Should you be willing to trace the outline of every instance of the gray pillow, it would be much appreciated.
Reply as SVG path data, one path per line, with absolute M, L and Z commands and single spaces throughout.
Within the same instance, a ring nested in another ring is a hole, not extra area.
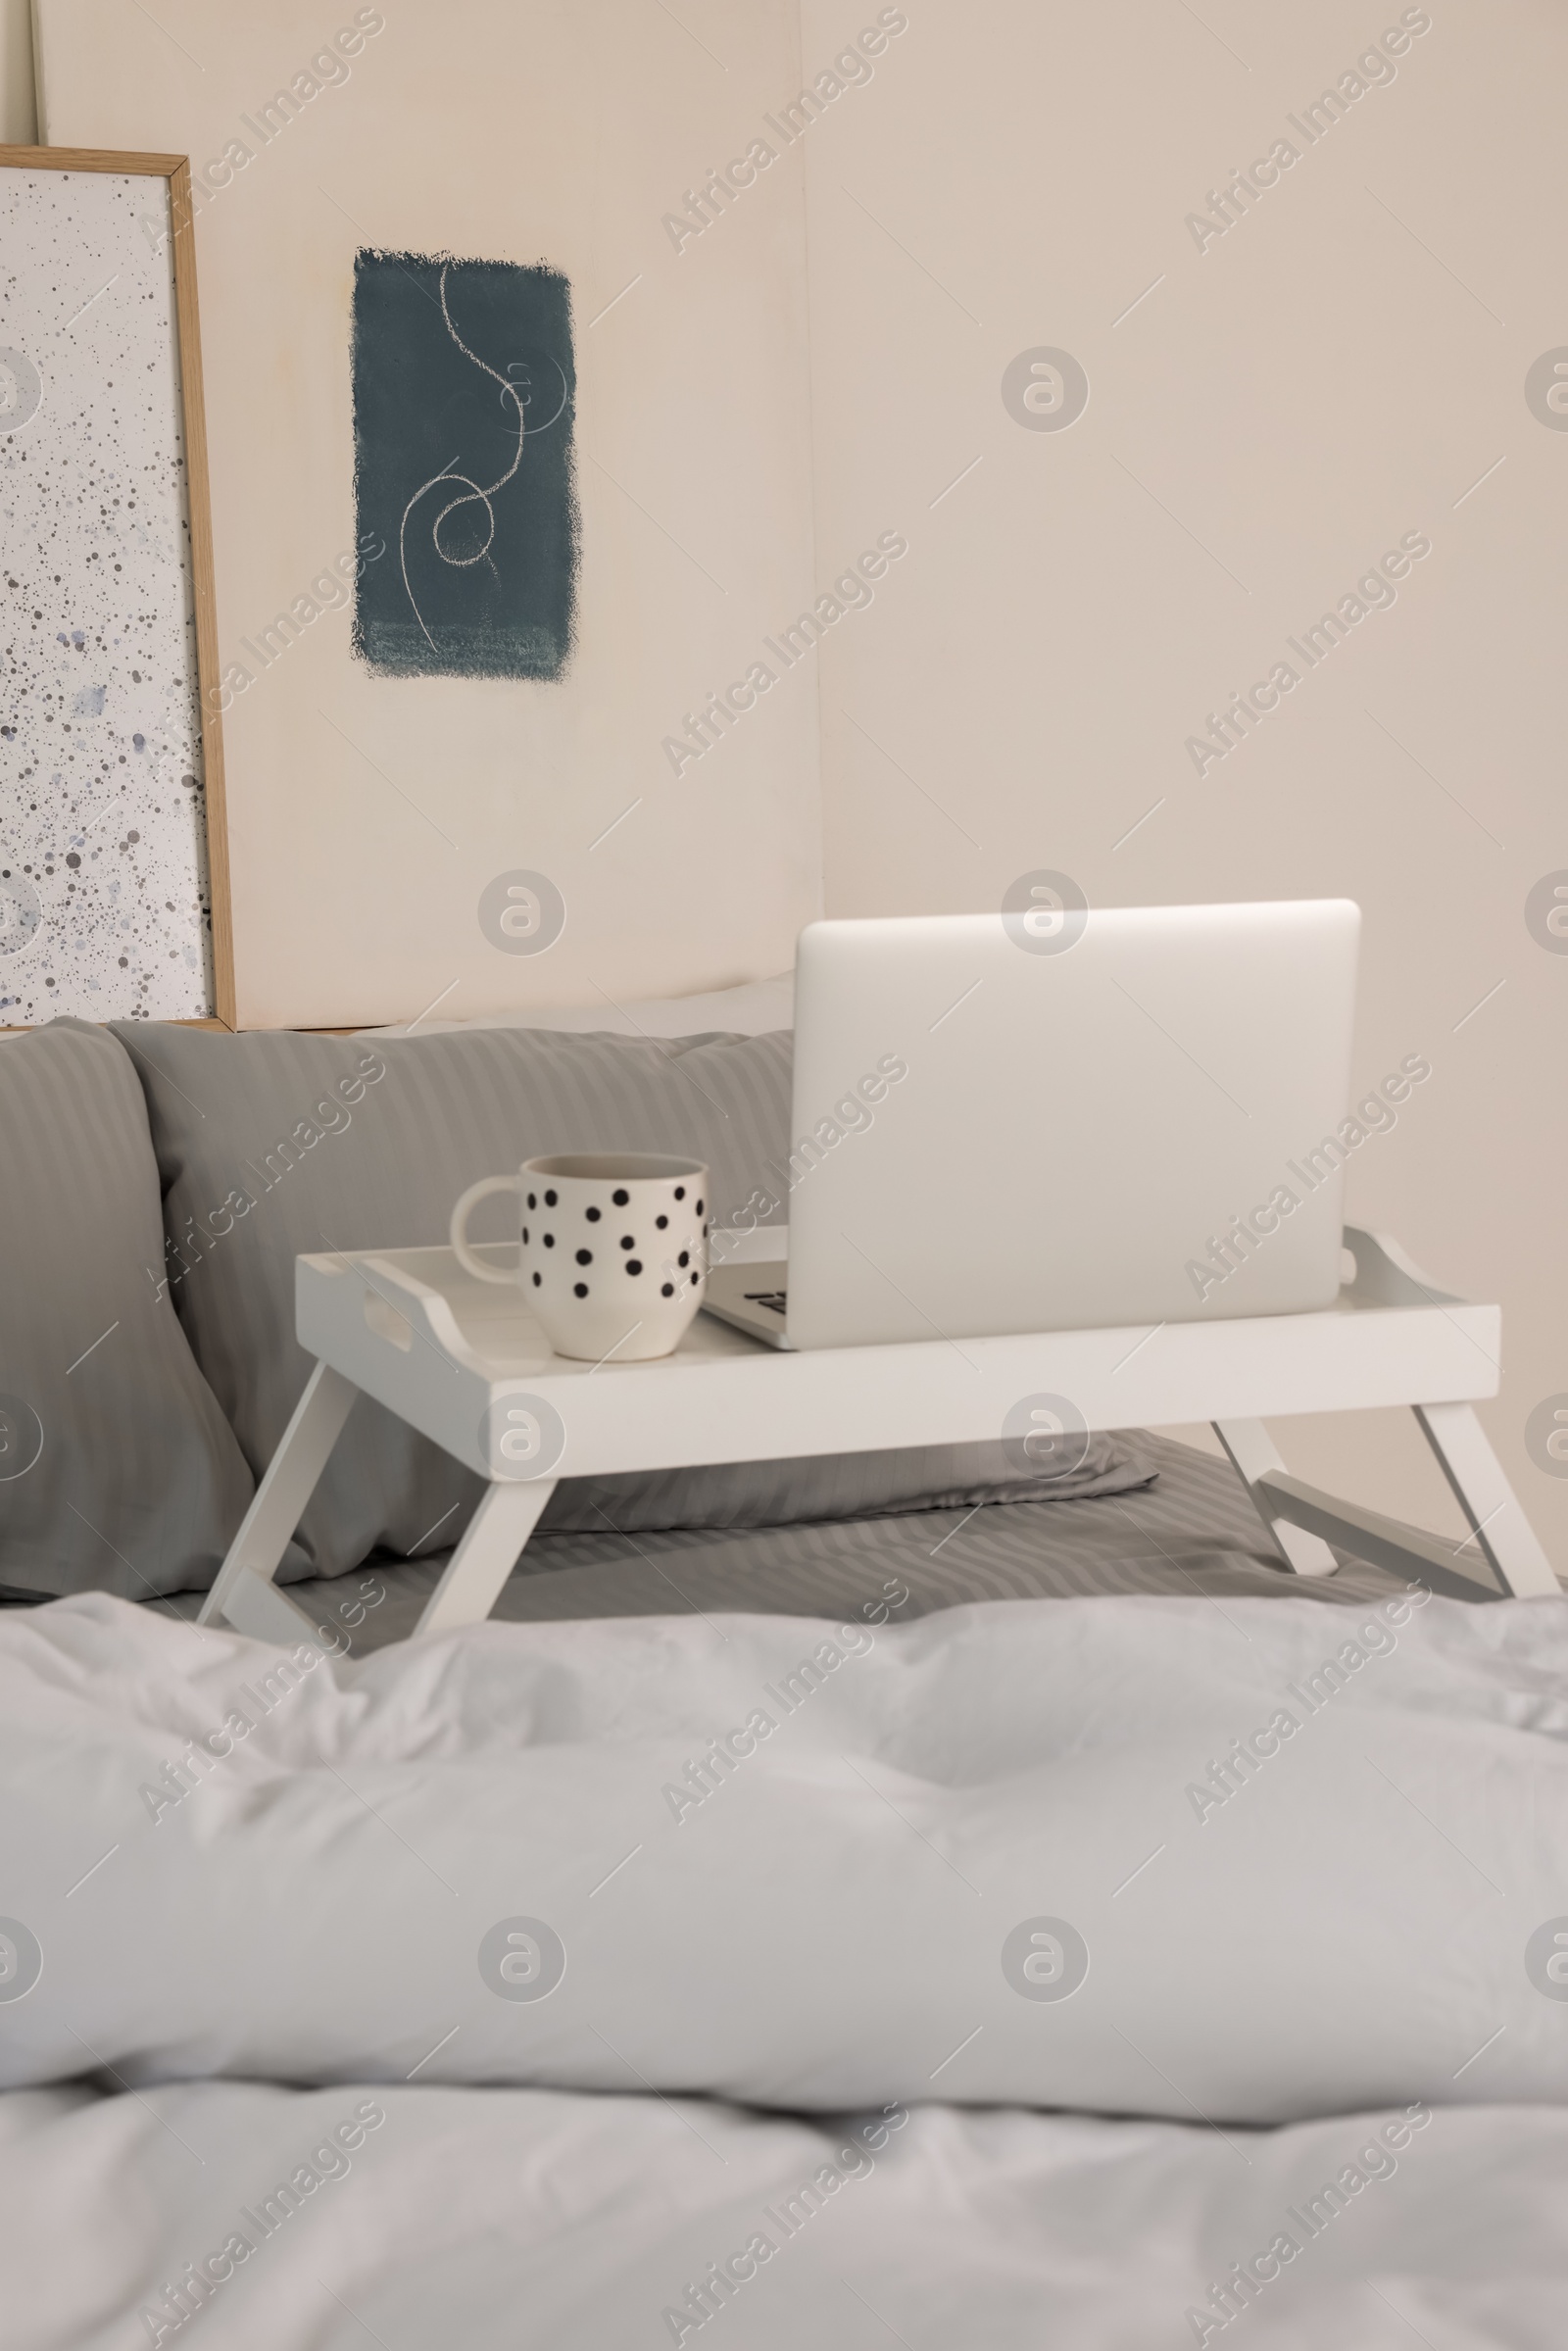
M 137 1073 L 115 1038 L 86 1023 L 61 1019 L 34 1033 L 0 1043 L 0 1592 L 9 1598 L 106 1590 L 131 1599 L 209 1585 L 251 1497 L 254 1486 L 238 1445 L 191 1353 L 164 1285 L 159 1180 Z
M 114 1026 L 141 1072 L 165 1190 L 172 1296 L 194 1350 L 258 1474 L 273 1452 L 311 1368 L 294 1336 L 294 1256 L 305 1252 L 426 1246 L 444 1241 L 453 1202 L 467 1184 L 546 1151 L 650 1150 L 694 1154 L 710 1165 L 714 1222 L 735 1222 L 760 1193 L 783 1215 L 791 1077 L 789 1034 L 664 1041 L 497 1029 L 399 1038 L 217 1033 L 149 1023 Z M 1102 1478 L 1133 1486 L 1148 1475 L 1099 1439 L 1074 1477 L 1051 1486 L 1009 1474 L 1000 1445 L 562 1481 L 540 1525 L 557 1531 L 754 1525 L 906 1509 L 926 1501 L 1083 1492 Z M 359 1398 L 280 1571 L 281 1580 L 347 1572 L 379 1546 L 407 1555 L 450 1547 L 479 1494 L 479 1481 L 371 1399 Z M 474 1219 L 475 1238 L 503 1238 L 515 1209 L 494 1200 Z

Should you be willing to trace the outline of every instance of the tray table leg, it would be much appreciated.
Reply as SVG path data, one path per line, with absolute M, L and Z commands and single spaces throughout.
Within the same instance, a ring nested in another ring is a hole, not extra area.
M 1558 1580 L 1470 1403 L 1451 1402 L 1413 1407 L 1416 1417 L 1471 1528 L 1474 1546 L 1505 1591 L 1515 1596 L 1556 1595 Z
M 555 1489 L 556 1479 L 542 1479 L 490 1484 L 414 1630 L 416 1639 L 486 1619 Z
M 1262 1421 L 1229 1421 L 1210 1424 L 1242 1480 L 1272 1540 L 1294 1573 L 1304 1576 L 1326 1576 L 1336 1572 L 1338 1563 L 1330 1546 L 1320 1537 L 1276 1516 L 1258 1483 L 1267 1473 L 1284 1471 L 1284 1464 Z
M 228 1601 L 247 1575 L 270 1585 L 359 1392 L 352 1382 L 322 1361 L 318 1361 L 270 1466 L 267 1470 L 198 1617 L 201 1626 L 222 1618 Z

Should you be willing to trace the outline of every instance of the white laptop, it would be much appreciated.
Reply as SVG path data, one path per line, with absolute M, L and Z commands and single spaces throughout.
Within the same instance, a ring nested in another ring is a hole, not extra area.
M 802 932 L 797 969 L 791 1158 L 773 1173 L 788 1216 L 787 1261 L 727 1261 L 717 1233 L 705 1308 L 779 1347 L 820 1347 L 1295 1312 L 1329 1307 L 1340 1289 L 1342 1199 L 1359 909 L 1347 900 L 1184 907 L 1094 909 L 1050 917 L 988 915 L 824 921 Z

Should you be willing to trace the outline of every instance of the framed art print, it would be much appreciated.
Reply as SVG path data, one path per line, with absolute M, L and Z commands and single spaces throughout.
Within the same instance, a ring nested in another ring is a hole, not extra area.
M 0 147 L 0 1025 L 24 1028 L 65 1013 L 95 1019 L 234 1019 L 220 718 L 215 700 L 216 639 L 200 357 L 187 163 L 174 156 Z

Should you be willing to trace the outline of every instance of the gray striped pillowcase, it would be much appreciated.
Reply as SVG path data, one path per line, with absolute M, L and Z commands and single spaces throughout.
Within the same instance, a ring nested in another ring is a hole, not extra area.
M 61 1020 L 0 1048 L 0 1597 L 108 1590 L 133 1600 L 209 1585 L 251 1497 L 254 1482 L 160 1283 L 164 1249 L 158 1176 L 137 1074 L 115 1038 L 84 1022 Z

